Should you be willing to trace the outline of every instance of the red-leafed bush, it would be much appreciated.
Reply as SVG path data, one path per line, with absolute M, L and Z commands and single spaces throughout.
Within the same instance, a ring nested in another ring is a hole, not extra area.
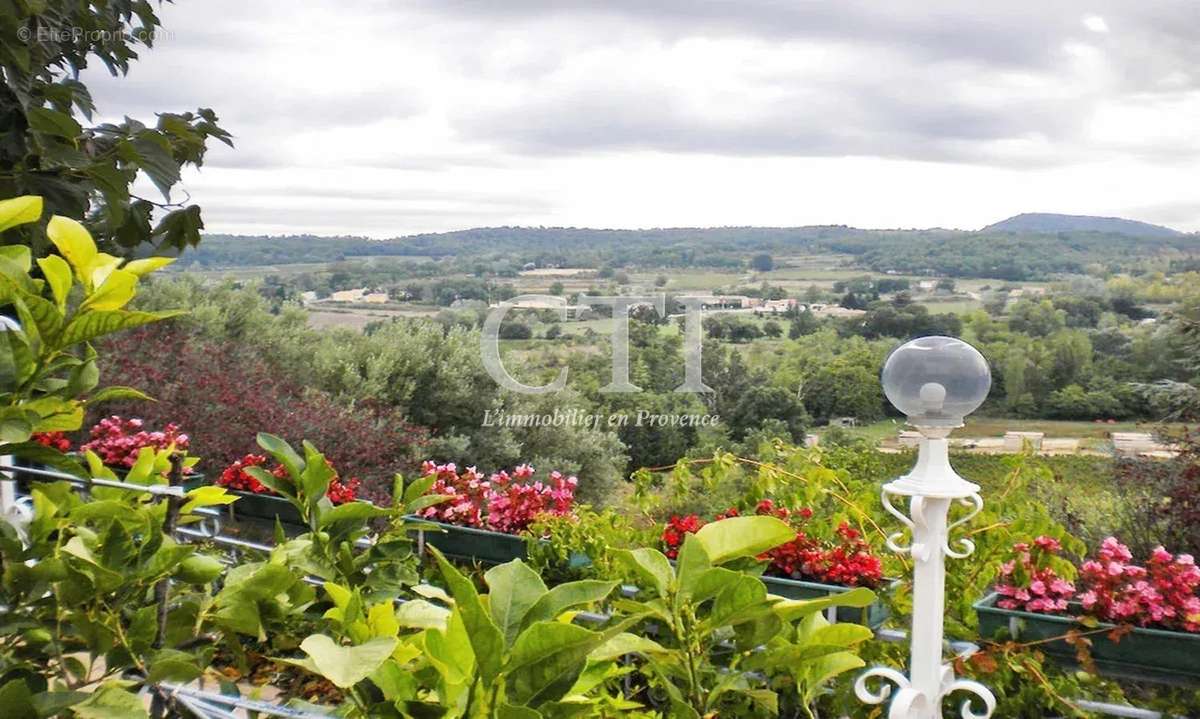
M 179 424 L 167 423 L 162 431 L 146 431 L 144 420 L 137 418 L 127 419 L 114 415 L 102 419 L 91 428 L 88 441 L 81 446 L 81 451 L 93 451 L 106 466 L 131 469 L 136 462 L 141 449 L 148 446 L 160 451 L 172 447 L 181 451 L 188 451 L 191 438 L 180 431 Z M 187 474 L 193 471 L 191 467 L 184 467 Z
M 396 409 L 363 402 L 350 406 L 282 377 L 260 353 L 236 344 L 214 342 L 181 327 L 164 323 L 126 332 L 105 343 L 100 353 L 102 376 L 111 383 L 138 387 L 157 400 L 110 403 L 105 409 L 143 417 L 149 425 L 161 426 L 176 421 L 190 430 L 191 454 L 201 457 L 199 471 L 215 474 L 256 450 L 255 434 L 268 431 L 296 443 L 305 438 L 323 449 L 334 465 L 347 475 L 361 478 L 360 495 L 372 501 L 388 502 L 394 473 L 415 471 L 420 451 L 428 442 L 428 432 L 409 423 Z
M 764 499 L 755 506 L 755 514 L 776 517 L 797 527 L 795 539 L 772 549 L 758 558 L 769 563 L 766 575 L 848 586 L 876 587 L 882 581 L 882 563 L 862 537 L 860 532 L 843 521 L 835 531 L 835 537 L 823 540 L 811 536 L 798 528 L 814 515 L 809 507 L 793 510 L 777 505 L 771 499 Z M 670 558 L 675 559 L 686 535 L 697 532 L 705 523 L 696 514 L 683 517 L 674 516 L 669 519 L 661 537 L 665 554 Z M 714 521 L 740 515 L 735 507 L 717 515 Z
M 511 475 L 506 471 L 495 472 L 487 479 L 472 466 L 460 473 L 454 463 L 439 465 L 428 461 L 423 464 L 423 477 L 435 476 L 436 480 L 427 493 L 433 495 L 446 495 L 452 498 L 420 511 L 420 517 L 461 526 L 480 527 L 499 532 L 519 534 L 541 516 L 569 516 L 573 510 L 575 492 L 578 482 L 575 477 L 567 477 L 556 471 L 550 473 L 547 482 L 532 480 L 535 470 L 527 464 L 516 467 Z
M 224 469 L 217 479 L 216 483 L 227 488 L 257 494 L 277 496 L 276 492 L 267 487 L 245 470 L 249 467 L 265 467 L 269 460 L 265 455 L 247 454 Z M 326 495 L 334 505 L 355 501 L 360 482 L 357 478 L 351 478 L 344 481 L 336 474 L 331 480 Z M 277 464 L 270 471 L 272 475 L 284 480 L 288 476 L 286 468 Z

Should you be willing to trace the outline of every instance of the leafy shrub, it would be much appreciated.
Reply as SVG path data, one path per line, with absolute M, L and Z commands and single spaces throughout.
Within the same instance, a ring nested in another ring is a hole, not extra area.
M 612 509 L 596 511 L 586 505 L 576 507 L 571 514 L 542 514 L 527 528 L 527 562 L 548 582 L 553 583 L 591 578 L 627 580 L 630 575 L 615 554 L 620 550 L 646 546 L 654 541 L 649 531 L 635 526 L 626 514 Z
M 1140 457 L 1125 457 L 1116 459 L 1114 472 L 1117 488 L 1123 500 L 1120 525 L 1113 530 L 1126 541 L 1136 554 L 1147 555 L 1160 543 L 1194 555 L 1200 553 L 1200 428 L 1185 429 L 1165 437 L 1177 446 L 1178 454 L 1169 460 Z

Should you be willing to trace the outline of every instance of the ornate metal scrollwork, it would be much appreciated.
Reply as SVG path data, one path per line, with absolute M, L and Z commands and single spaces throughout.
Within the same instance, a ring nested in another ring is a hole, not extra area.
M 886 510 L 908 528 L 910 534 L 914 528 L 914 523 L 909 517 L 895 508 L 890 501 L 890 493 L 885 490 L 881 495 L 883 504 Z M 903 530 L 890 534 L 886 539 L 886 546 L 892 551 L 901 554 L 911 554 L 913 550 L 912 542 L 907 546 L 900 544 L 905 532 Z
M 975 544 L 971 539 L 964 537 L 951 541 L 950 537 L 954 529 L 968 522 L 981 512 L 983 505 L 983 501 L 980 495 L 976 493 L 959 501 L 972 503 L 973 509 L 968 514 L 951 524 L 947 527 L 946 540 L 941 548 L 945 555 L 957 559 L 964 559 L 975 551 Z M 951 548 L 952 543 L 962 548 L 959 552 Z
M 854 687 L 857 698 L 864 703 L 875 705 L 883 703 L 891 696 L 892 688 L 885 682 L 892 682 L 901 690 L 911 689 L 911 685 L 907 677 L 895 669 L 884 667 L 876 667 L 866 671 L 857 678 Z M 868 680 L 879 677 L 886 680 L 880 687 L 878 693 L 872 692 L 867 684 Z
M 973 709 L 971 699 L 964 700 L 961 709 L 961 715 L 963 719 L 989 719 L 996 708 L 996 701 L 994 696 L 988 688 L 977 682 L 963 679 L 959 679 L 949 683 L 943 687 L 939 701 L 955 691 L 965 691 L 975 695 L 984 702 L 984 713 L 976 713 Z

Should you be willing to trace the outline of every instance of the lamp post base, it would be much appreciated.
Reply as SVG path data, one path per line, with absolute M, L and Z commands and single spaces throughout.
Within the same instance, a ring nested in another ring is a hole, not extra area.
M 879 667 L 868 670 L 855 681 L 855 692 L 858 699 L 866 704 L 883 704 L 892 694 L 893 688 L 885 683 L 877 692 L 872 692 L 867 682 L 874 678 L 880 678 L 895 684 L 898 690 L 889 707 L 887 719 L 938 719 L 942 718 L 941 703 L 945 697 L 957 691 L 965 691 L 975 695 L 985 705 L 982 713 L 976 712 L 970 697 L 961 705 L 961 716 L 965 719 L 988 719 L 995 710 L 996 700 L 990 690 L 980 683 L 969 680 L 955 679 L 952 667 L 948 665 L 941 665 L 942 682 L 936 696 L 932 697 L 912 686 L 908 678 L 894 669 Z

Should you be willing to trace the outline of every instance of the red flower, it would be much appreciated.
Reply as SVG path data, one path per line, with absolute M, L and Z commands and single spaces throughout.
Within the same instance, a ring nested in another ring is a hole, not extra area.
M 858 530 L 843 522 L 837 527 L 835 540 L 822 542 L 798 528 L 794 539 L 765 553 L 758 559 L 769 563 L 767 575 L 849 586 L 877 586 L 882 579 L 882 561 L 873 554 Z M 676 558 L 686 534 L 697 532 L 705 523 L 695 515 L 671 516 L 661 536 L 665 555 L 672 559 Z M 798 525 L 811 518 L 814 512 L 808 508 L 793 510 L 775 504 L 773 500 L 764 499 L 755 506 L 755 514 L 763 516 L 773 516 Z M 739 512 L 735 507 L 716 515 L 715 521 L 738 516 Z
M 264 467 L 269 460 L 265 455 L 247 454 L 224 469 L 217 480 L 217 484 L 228 488 L 257 494 L 278 495 L 244 470 L 250 466 Z M 355 501 L 360 482 L 357 478 L 352 478 L 343 484 L 335 471 L 335 476 L 331 479 L 326 495 L 334 505 Z M 281 479 L 288 478 L 287 468 L 277 464 L 269 473 Z
M 38 443 L 64 453 L 70 450 L 71 446 L 71 442 L 64 432 L 44 432 L 32 434 L 32 440 Z

